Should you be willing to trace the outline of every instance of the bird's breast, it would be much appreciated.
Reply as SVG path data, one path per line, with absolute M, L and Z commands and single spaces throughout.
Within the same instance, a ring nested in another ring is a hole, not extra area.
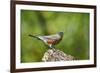
M 53 44 L 54 42 L 54 40 L 50 39 L 48 39 L 47 42 L 49 44 Z
M 60 40 L 52 39 L 50 39 L 46 41 L 48 42 L 46 43 L 54 45 L 58 43 L 59 43 Z

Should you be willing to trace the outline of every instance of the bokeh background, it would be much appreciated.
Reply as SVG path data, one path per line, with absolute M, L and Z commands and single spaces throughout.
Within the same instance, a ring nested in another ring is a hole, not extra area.
M 48 11 L 44 11 L 28 10 L 21 10 L 21 24 L 20 22 L 21 28 L 21 61 L 22 63 L 35 62 L 41 62 L 41 58 L 42 58 L 44 54 L 48 49 L 43 42 L 34 38 L 28 36 L 29 34 L 36 35 L 45 35 L 54 34 L 60 32 L 64 32 L 64 35 L 62 41 L 57 45 L 55 47 L 60 50 L 67 54 L 69 54 L 73 56 L 78 60 L 85 60 L 89 59 L 89 15 L 90 17 L 89 13 L 70 12 L 62 12 Z

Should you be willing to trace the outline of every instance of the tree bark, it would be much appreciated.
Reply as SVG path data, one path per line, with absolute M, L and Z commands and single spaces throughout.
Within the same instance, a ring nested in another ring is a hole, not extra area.
M 42 59 L 43 62 L 47 62 L 58 61 L 69 61 L 74 60 L 74 57 L 70 55 L 68 55 L 61 51 L 56 49 L 51 49 L 47 50 L 44 54 L 44 55 Z

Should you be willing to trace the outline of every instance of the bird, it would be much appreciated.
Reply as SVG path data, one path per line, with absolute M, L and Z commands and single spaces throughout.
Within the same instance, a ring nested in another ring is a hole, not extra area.
M 48 45 L 49 48 L 54 49 L 54 45 L 56 45 L 62 40 L 63 36 L 63 32 L 58 32 L 58 33 L 51 35 L 41 35 L 43 36 L 38 35 L 36 36 L 29 34 L 30 37 L 38 38 L 37 39 L 42 41 L 43 42 L 47 45 Z

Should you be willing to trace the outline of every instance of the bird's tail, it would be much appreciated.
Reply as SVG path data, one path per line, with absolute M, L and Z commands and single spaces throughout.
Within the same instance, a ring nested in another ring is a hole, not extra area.
M 30 34 L 29 36 L 32 37 L 37 38 L 38 40 L 42 40 L 38 37 Z

